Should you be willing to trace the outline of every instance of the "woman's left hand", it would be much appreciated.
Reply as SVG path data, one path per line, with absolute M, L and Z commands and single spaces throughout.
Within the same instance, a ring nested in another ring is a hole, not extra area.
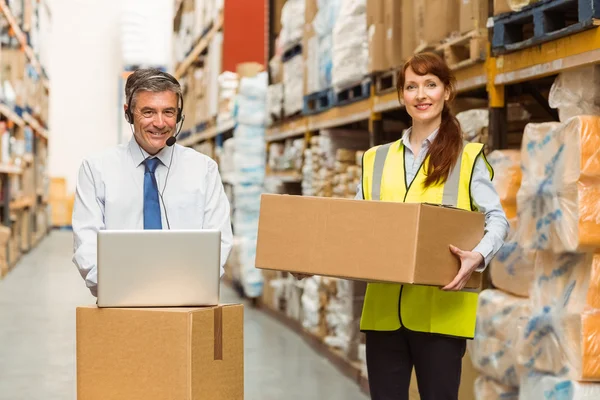
M 453 281 L 444 287 L 441 290 L 454 291 L 462 290 L 470 278 L 471 274 L 483 263 L 484 259 L 483 255 L 479 252 L 465 251 L 451 245 L 449 250 L 458 257 L 461 263 L 460 269 L 457 275 Z

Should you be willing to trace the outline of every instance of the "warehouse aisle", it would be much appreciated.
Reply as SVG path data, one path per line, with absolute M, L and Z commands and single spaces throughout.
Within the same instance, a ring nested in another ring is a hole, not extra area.
M 0 280 L 0 400 L 64 400 L 75 399 L 75 306 L 94 303 L 71 260 L 72 237 L 70 232 L 55 231 L 31 253 L 25 256 L 17 267 L 4 280 Z M 247 307 L 245 317 L 245 400 L 342 399 L 346 400 L 367 399 L 354 383 L 341 374 L 326 360 L 313 351 L 299 336 L 261 312 Z M 239 298 L 231 289 L 223 287 L 222 302 L 239 302 Z

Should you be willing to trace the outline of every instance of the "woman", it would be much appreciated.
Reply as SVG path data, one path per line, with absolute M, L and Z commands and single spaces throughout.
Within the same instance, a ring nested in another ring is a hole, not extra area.
M 394 400 L 407 399 L 412 369 L 415 368 L 421 400 L 446 400 L 458 399 L 461 371 L 461 361 L 466 349 L 466 339 L 474 337 L 478 293 L 461 291 L 473 272 L 483 270 L 502 245 L 508 231 L 508 224 L 497 194 L 491 182 L 493 172 L 483 153 L 483 145 L 476 143 L 464 144 L 460 125 L 447 106 L 454 96 L 454 77 L 445 62 L 435 54 L 424 53 L 413 56 L 398 74 L 397 92 L 412 119 L 412 126 L 399 141 L 370 149 L 363 158 L 363 175 L 357 198 L 386 201 L 443 203 L 469 210 L 477 210 L 485 214 L 485 235 L 475 249 L 461 249 L 451 246 L 449 250 L 460 259 L 461 267 L 455 279 L 443 288 L 423 286 L 373 283 L 368 285 L 361 320 L 361 330 L 366 333 L 367 366 L 372 400 Z

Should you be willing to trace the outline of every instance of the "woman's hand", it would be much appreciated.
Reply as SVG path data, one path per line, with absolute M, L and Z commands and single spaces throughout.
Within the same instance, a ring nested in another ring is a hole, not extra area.
M 472 273 L 483 263 L 484 259 L 483 255 L 479 252 L 465 251 L 451 245 L 449 250 L 458 257 L 461 263 L 461 267 L 455 279 L 449 284 L 442 288 L 442 290 L 453 291 L 457 291 L 462 290 L 468 281 Z

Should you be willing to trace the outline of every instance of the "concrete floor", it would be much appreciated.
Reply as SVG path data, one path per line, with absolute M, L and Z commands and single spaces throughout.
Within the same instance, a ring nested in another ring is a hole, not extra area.
M 75 306 L 92 304 L 96 301 L 89 293 L 71 260 L 72 248 L 72 237 L 70 232 L 55 231 L 35 249 L 24 257 L 13 271 L 0 282 L 0 400 L 76 400 L 75 318 Z M 245 313 L 245 400 L 279 400 L 336 399 L 351 400 L 366 399 L 356 384 L 341 374 L 325 359 L 313 351 L 298 335 L 259 311 L 246 306 Z M 237 295 L 230 288 L 222 287 L 222 302 L 239 302 Z

